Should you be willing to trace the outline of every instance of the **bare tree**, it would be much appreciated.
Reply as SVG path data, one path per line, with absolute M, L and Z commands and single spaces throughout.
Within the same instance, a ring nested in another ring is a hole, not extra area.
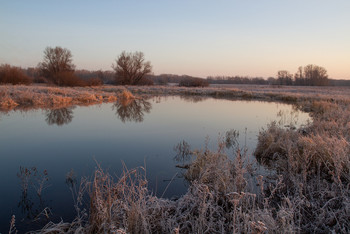
M 144 78 L 145 80 L 145 75 L 152 73 L 152 67 L 150 61 L 145 61 L 144 54 L 141 52 L 136 52 L 132 53 L 123 51 L 116 60 L 116 64 L 112 66 L 115 71 L 115 80 L 117 84 L 126 85 L 136 85 L 140 83 Z
M 72 56 L 71 51 L 65 48 L 57 47 L 54 48 L 48 47 L 44 50 L 44 55 L 43 62 L 39 63 L 38 66 L 40 70 L 42 75 L 50 80 L 55 83 L 59 85 L 62 83 L 62 77 L 67 76 L 68 73 L 73 73 L 75 68 L 75 66 L 72 62 Z
M 25 74 L 23 70 L 19 67 L 12 66 L 8 64 L 3 64 L 1 65 L 0 66 L 0 84 L 2 83 L 21 84 L 30 84 L 32 81 L 32 79 Z
M 303 67 L 301 66 L 300 66 L 294 76 L 295 84 L 296 85 L 307 85 L 307 82 L 304 75 Z
M 322 86 L 327 85 L 328 85 L 329 80 L 328 79 L 327 71 L 325 68 L 315 65 L 314 65 L 311 64 L 304 67 L 304 73 L 305 79 L 307 79 L 308 80 L 310 85 Z
M 283 85 L 292 85 L 292 77 L 294 76 L 287 71 L 285 70 L 279 70 L 277 76 L 277 80 L 278 84 Z

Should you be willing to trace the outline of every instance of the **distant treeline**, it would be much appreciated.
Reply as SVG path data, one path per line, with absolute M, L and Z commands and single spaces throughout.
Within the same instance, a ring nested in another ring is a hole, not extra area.
M 277 72 L 277 78 L 271 77 L 267 79 L 263 79 L 262 77 L 253 77 L 231 76 L 224 76 L 208 77 L 207 79 L 209 83 L 214 84 L 242 84 L 279 85 L 285 85 L 308 86 L 350 86 L 350 80 L 337 80 L 328 78 L 327 70 L 320 66 L 310 64 L 304 67 L 300 66 L 297 71 L 294 75 L 289 72 L 285 70 L 281 70 Z
M 202 78 L 185 75 L 166 74 L 162 74 L 158 75 L 147 75 L 146 77 L 154 82 L 155 84 L 164 85 L 171 83 L 178 83 L 178 84 L 186 80 L 195 80 L 204 81 L 206 80 Z
M 271 77 L 267 79 L 267 80 L 261 77 L 257 77 L 237 76 L 218 76 L 212 77 L 214 76 L 209 76 L 208 78 L 207 76 L 207 81 L 211 84 L 258 84 L 262 85 L 271 84 L 275 81 L 275 78 Z
M 155 75 L 146 75 L 146 78 L 150 80 L 155 84 L 160 85 L 166 85 L 170 83 L 174 83 L 178 84 L 185 80 L 200 80 L 205 81 L 209 84 L 244 84 L 267 85 L 313 85 L 311 82 L 307 83 L 308 80 L 304 78 L 301 79 L 297 77 L 293 76 L 289 73 L 285 71 L 278 71 L 277 78 L 273 77 L 264 78 L 262 77 L 234 76 L 210 76 L 205 79 L 186 75 L 165 74 Z M 111 70 L 112 71 L 107 71 L 97 70 L 93 71 L 85 70 L 75 70 L 74 72 L 76 76 L 84 80 L 90 80 L 96 78 L 100 80 L 105 84 L 114 84 L 115 80 L 115 72 Z M 26 69 L 20 68 L 23 73 L 30 78 L 36 83 L 43 83 L 47 82 L 44 77 L 41 76 L 38 68 L 31 67 Z M 338 79 L 331 79 L 327 78 L 327 85 L 332 86 L 350 86 L 350 80 Z
M 335 79 L 329 79 L 329 85 L 332 86 L 350 86 L 350 80 L 338 79 L 339 80 Z
M 214 76 L 216 77 L 208 76 L 207 80 L 209 84 L 245 84 L 266 85 L 307 85 L 305 84 L 300 84 L 299 82 L 295 82 L 295 80 L 292 80 L 287 83 L 287 82 L 282 81 L 277 78 L 271 77 L 265 79 L 261 77 L 233 76 Z M 328 79 L 328 86 L 350 86 L 350 80 L 340 79 Z
M 84 70 L 75 70 L 74 73 L 75 75 L 83 80 L 99 79 L 100 80 L 105 84 L 111 84 L 115 81 L 114 75 L 114 71 L 106 71 L 98 70 L 94 71 Z M 31 68 L 24 69 L 22 68 L 23 73 L 32 79 L 34 83 L 45 83 L 47 82 L 46 78 L 42 76 L 39 69 L 37 68 L 29 67 Z
M 0 65 L 0 84 L 5 83 L 19 84 L 42 83 L 49 83 L 61 86 L 95 86 L 104 84 L 125 85 L 154 85 L 152 84 L 166 85 L 170 83 L 176 83 L 180 86 L 191 87 L 205 87 L 211 84 L 246 84 L 269 85 L 285 85 L 308 86 L 346 86 L 350 85 L 350 81 L 346 80 L 333 80 L 328 78 L 327 70 L 320 66 L 309 64 L 304 67 L 300 66 L 294 75 L 286 70 L 281 70 L 277 72 L 277 78 L 271 77 L 267 79 L 260 77 L 224 76 L 207 77 L 207 79 L 185 75 L 177 75 L 169 74 L 153 75 L 150 61 L 146 61 L 143 52 L 129 52 L 123 51 L 118 57 L 112 67 L 114 71 L 105 71 L 99 70 L 95 71 L 81 70 L 75 70 L 76 66 L 72 63 L 72 55 L 71 50 L 57 46 L 55 47 L 46 47 L 44 51 L 43 61 L 39 63 L 37 67 L 24 69 L 6 64 Z
M 95 78 L 102 80 L 104 84 L 114 84 L 115 80 L 115 72 L 111 70 L 112 71 L 107 71 L 97 70 L 93 71 L 85 70 L 74 70 L 75 75 L 84 80 L 87 80 Z M 207 81 L 202 78 L 185 75 L 165 74 L 161 74 L 159 75 L 146 75 L 145 77 L 150 80 L 155 84 L 162 85 L 166 85 L 170 83 L 179 83 L 184 80 L 196 80 L 198 79 Z M 38 68 L 27 68 L 22 70 L 26 75 L 33 79 L 34 83 L 44 83 L 43 77 L 41 77 L 40 72 Z

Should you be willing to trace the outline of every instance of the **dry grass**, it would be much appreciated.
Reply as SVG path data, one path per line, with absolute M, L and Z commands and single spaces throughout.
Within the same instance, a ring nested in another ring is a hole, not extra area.
M 135 99 L 135 97 L 132 93 L 127 90 L 123 90 L 123 91 L 120 95 L 120 99 L 127 101 L 128 100 Z
M 281 176 L 281 183 L 284 187 L 274 195 L 276 201 L 282 196 L 288 198 L 293 209 L 294 221 L 296 225 L 295 230 L 303 232 L 325 232 L 348 233 L 350 229 L 349 221 L 350 217 L 350 195 L 349 190 L 350 174 L 350 152 L 349 137 L 350 127 L 349 123 L 350 117 L 348 100 L 332 100 L 328 101 L 310 100 L 299 104 L 301 108 L 310 110 L 313 118 L 313 123 L 306 127 L 297 131 L 285 129 L 274 123 L 269 126 L 259 134 L 259 143 L 256 149 L 255 154 L 259 161 L 273 169 Z
M 79 218 L 70 223 L 50 223 L 38 232 L 48 233 L 53 232 L 113 233 L 240 233 L 287 232 L 294 232 L 293 212 L 288 200 L 282 201 L 286 205 L 276 212 L 270 208 L 269 203 L 273 196 L 266 197 L 261 193 L 253 193 L 247 184 L 254 178 L 253 172 L 247 169 L 247 156 L 237 149 L 232 159 L 222 152 L 223 141 L 216 152 L 206 149 L 195 152 L 194 160 L 185 176 L 191 180 L 188 192 L 176 201 L 159 198 L 151 194 L 147 188 L 147 182 L 144 168 L 140 168 L 129 170 L 125 167 L 121 176 L 115 181 L 111 175 L 100 168 L 97 169 L 91 186 L 90 197 L 90 207 L 88 223 Z
M 111 102 L 116 100 L 125 90 L 135 95 L 141 96 L 168 95 L 180 95 L 189 97 L 192 96 L 194 100 L 201 97 L 210 97 L 230 99 L 249 99 L 271 101 L 277 101 L 298 103 L 310 100 L 324 102 L 345 102 L 349 103 L 350 95 L 350 89 L 346 87 L 301 87 L 289 86 L 277 88 L 268 86 L 239 85 L 225 86 L 214 86 L 202 88 L 193 88 L 169 86 L 113 86 L 109 85 L 88 87 L 77 87 L 73 88 L 65 87 L 52 87 L 40 85 L 32 85 L 28 86 L 18 85 L 0 85 L 0 108 L 5 109 L 12 109 L 17 106 L 17 108 L 26 107 L 30 106 L 34 108 L 51 108 L 57 105 L 74 105 L 93 104 L 101 102 Z
M 85 221 L 81 215 L 71 223 L 49 224 L 39 232 L 78 232 L 91 233 L 102 232 L 131 233 L 293 233 L 350 233 L 350 194 L 349 190 L 350 174 L 350 93 L 348 88 L 288 87 L 277 88 L 266 86 L 209 87 L 205 89 L 158 86 L 153 87 L 126 87 L 130 93 L 140 95 L 190 95 L 194 97 L 211 96 L 230 99 L 237 98 L 291 102 L 301 109 L 310 112 L 313 122 L 299 129 L 288 129 L 273 122 L 260 132 L 255 154 L 258 161 L 270 168 L 271 172 L 269 176 L 258 174 L 247 160 L 246 150 L 236 148 L 233 155 L 227 155 L 223 150 L 225 141 L 219 142 L 217 151 L 210 151 L 206 148 L 194 151 L 192 161 L 184 175 L 190 183 L 187 193 L 176 201 L 159 198 L 149 193 L 144 168 L 129 170 L 125 169 L 118 181 L 100 168 L 96 170 L 90 193 L 90 208 L 88 216 Z M 125 87 L 103 86 L 96 88 L 71 89 L 71 93 L 80 92 L 71 99 L 86 92 L 90 94 L 103 93 L 112 95 L 131 96 L 126 92 L 122 94 Z M 0 97 L 7 97 L 17 103 L 13 93 L 29 87 L 17 86 L 12 90 L 10 86 L 0 86 Z M 42 90 L 38 94 L 50 91 L 55 95 L 64 96 L 60 92 L 66 93 L 67 89 L 44 88 L 34 87 Z M 21 103 L 34 102 L 35 98 L 21 97 Z M 11 103 L 8 99 L 2 98 L 2 103 Z
M 112 102 L 117 100 L 117 94 L 103 91 L 92 88 L 94 87 L 85 88 L 62 88 L 42 86 L 15 86 L 8 85 L 4 86 L 0 86 L 0 108 L 4 110 L 9 110 L 15 108 L 47 108 L 67 106 L 75 105 L 79 105 L 94 104 L 104 102 Z

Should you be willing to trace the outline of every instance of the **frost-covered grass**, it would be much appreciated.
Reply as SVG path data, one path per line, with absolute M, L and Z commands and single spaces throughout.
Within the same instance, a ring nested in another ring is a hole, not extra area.
M 207 96 L 219 98 L 236 99 L 254 99 L 271 101 L 298 102 L 311 99 L 314 100 L 349 100 L 350 94 L 350 88 L 344 87 L 305 87 L 283 86 L 285 87 L 266 86 L 242 85 L 214 86 L 202 88 L 191 88 L 172 86 L 113 86 L 109 85 L 90 87 L 76 87 L 72 88 L 64 87 L 52 87 L 34 84 L 29 86 L 19 85 L 0 85 L 0 108 L 6 110 L 25 107 L 40 108 L 50 108 L 60 106 L 79 105 L 94 104 L 102 102 L 111 102 L 116 100 L 123 91 L 128 90 L 133 94 L 138 95 L 172 95 Z
M 79 96 L 80 92 L 92 95 L 103 93 L 123 97 L 150 95 L 188 95 L 197 98 L 209 96 L 230 99 L 250 99 L 291 102 L 301 109 L 310 112 L 313 122 L 299 129 L 288 129 L 273 122 L 260 132 L 258 139 L 258 145 L 254 153 L 257 160 L 271 170 L 270 176 L 259 174 L 248 160 L 249 156 L 244 149 L 236 148 L 230 156 L 223 151 L 224 141 L 218 143 L 218 151 L 210 151 L 206 147 L 193 151 L 191 163 L 187 165 L 184 176 L 190 183 L 187 193 L 177 200 L 172 200 L 156 197 L 148 191 L 146 175 L 143 168 L 125 170 L 117 181 L 109 174 L 98 168 L 92 181 L 85 183 L 89 187 L 90 205 L 89 213 L 83 214 L 79 213 L 73 222 L 50 223 L 38 232 L 127 233 L 294 233 L 350 233 L 350 225 L 350 93 L 348 88 L 330 87 L 287 87 L 249 86 L 189 88 L 161 86 L 139 87 L 125 87 L 107 86 L 75 89 L 67 88 L 54 88 L 35 86 L 0 86 L 0 97 L 9 97 L 17 103 L 16 95 L 21 92 L 28 92 L 32 89 L 40 90 L 37 95 L 49 96 L 45 90 L 55 90 L 68 96 Z M 31 101 L 31 96 L 27 94 L 27 99 Z
M 111 102 L 117 100 L 117 93 L 111 92 L 106 92 L 92 87 L 88 87 L 80 88 L 82 87 L 68 88 L 51 87 L 36 85 L 29 86 L 17 85 L 0 85 L 0 109 L 7 110 L 17 108 L 41 108 L 76 105 L 93 104 L 103 102 Z

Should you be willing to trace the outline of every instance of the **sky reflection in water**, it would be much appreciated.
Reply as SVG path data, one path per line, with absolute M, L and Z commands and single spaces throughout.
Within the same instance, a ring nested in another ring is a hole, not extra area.
M 165 192 L 170 179 L 177 173 L 181 174 L 181 170 L 175 167 L 173 147 L 182 140 L 188 142 L 192 149 L 204 147 L 206 135 L 210 138 L 209 146 L 212 150 L 216 149 L 219 135 L 224 136 L 227 130 L 234 129 L 240 132 L 239 142 L 241 146 L 245 145 L 254 150 L 259 130 L 275 119 L 283 125 L 307 123 L 308 115 L 294 110 L 291 105 L 252 101 L 235 101 L 196 97 L 155 97 L 147 100 L 138 99 L 91 106 L 58 108 L 49 110 L 34 110 L 26 112 L 14 111 L 0 116 L 0 156 L 2 160 L 0 175 L 1 180 L 0 195 L 0 232 L 6 231 L 12 214 L 16 215 L 18 229 L 23 230 L 29 225 L 26 216 L 37 216 L 45 207 L 49 207 L 56 221 L 72 219 L 75 215 L 72 196 L 66 174 L 72 171 L 78 183 L 82 176 L 91 177 L 98 163 L 106 170 L 117 177 L 121 172 L 123 161 L 128 168 L 145 166 L 150 190 L 159 196 L 170 197 L 183 194 L 186 190 L 186 185 L 182 178 L 175 178 Z M 28 193 L 23 193 L 20 177 L 20 167 L 31 169 L 35 167 L 38 175 L 33 176 L 33 184 L 28 187 L 38 187 L 46 169 L 49 178 L 40 196 L 33 190 L 28 189 Z M 44 216 L 40 215 L 40 222 L 46 223 Z

